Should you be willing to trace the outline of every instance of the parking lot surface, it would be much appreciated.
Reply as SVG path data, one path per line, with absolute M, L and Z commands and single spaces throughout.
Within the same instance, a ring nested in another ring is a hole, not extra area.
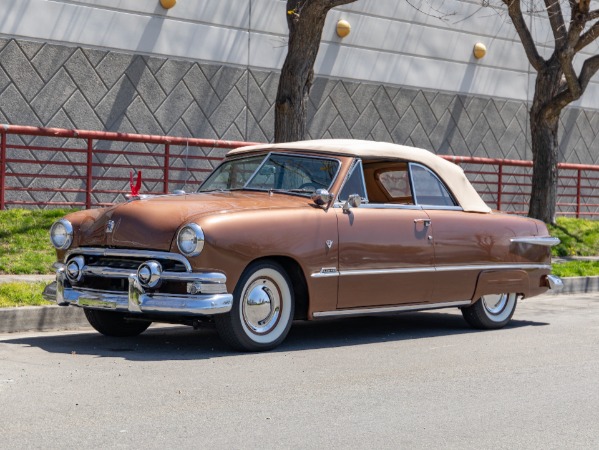
M 295 323 L 284 345 L 272 352 L 248 355 L 228 350 L 211 328 L 196 331 L 185 327 L 156 326 L 137 338 L 107 338 L 91 331 L 0 334 L 0 448 L 7 448 L 319 448 L 599 448 L 599 299 L 594 295 L 540 297 L 520 302 L 512 324 L 503 330 L 482 332 L 469 329 L 457 310 Z

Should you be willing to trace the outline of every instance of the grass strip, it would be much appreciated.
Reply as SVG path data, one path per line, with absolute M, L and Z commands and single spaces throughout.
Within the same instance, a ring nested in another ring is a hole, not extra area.
M 56 209 L 44 210 L 11 209 L 0 211 L 0 274 L 48 274 L 53 273 L 51 265 L 56 261 L 55 250 L 49 241 L 49 230 L 54 221 L 62 217 L 73 210 Z
M 575 261 L 569 261 L 561 263 L 554 263 L 552 267 L 552 273 L 560 277 L 598 276 L 599 276 L 599 261 L 591 261 L 577 260 Z
M 0 308 L 28 306 L 50 305 L 51 303 L 43 299 L 42 294 L 43 290 L 47 283 L 41 282 L 37 282 L 33 283 L 29 282 L 10 282 L 6 283 L 0 283 Z
M 552 248 L 552 255 L 565 257 L 568 256 L 594 256 L 599 255 L 599 221 L 571 218 L 559 217 L 555 226 L 548 226 L 551 235 L 557 237 L 561 240 L 560 244 Z

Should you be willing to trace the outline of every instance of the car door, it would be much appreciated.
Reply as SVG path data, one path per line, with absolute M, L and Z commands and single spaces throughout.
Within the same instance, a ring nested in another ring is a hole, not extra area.
M 433 288 L 431 277 L 434 272 L 434 257 L 430 231 L 430 220 L 425 211 L 415 205 L 403 205 L 384 203 L 368 203 L 355 207 L 343 207 L 350 193 L 360 194 L 364 201 L 368 200 L 365 187 L 361 163 L 359 161 L 349 177 L 339 196 L 339 201 L 335 207 L 338 222 L 339 238 L 339 281 L 338 308 L 350 308 L 404 304 L 429 303 Z
M 415 202 L 425 210 L 430 219 L 430 237 L 433 244 L 435 261 L 435 272 L 431 277 L 431 283 L 434 287 L 431 298 L 432 302 L 468 301 L 473 295 L 481 265 L 489 264 L 494 258 L 494 232 L 489 227 L 488 214 L 465 213 L 458 205 L 445 185 L 433 171 L 419 164 L 410 163 L 410 175 Z

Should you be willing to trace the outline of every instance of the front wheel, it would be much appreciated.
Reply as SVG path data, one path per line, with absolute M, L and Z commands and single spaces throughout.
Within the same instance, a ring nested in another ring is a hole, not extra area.
M 464 318 L 472 327 L 480 329 L 498 329 L 504 327 L 511 319 L 516 308 L 518 294 L 514 293 L 503 293 L 497 294 L 484 295 L 475 303 L 461 310 Z
M 229 313 L 216 315 L 215 322 L 218 332 L 222 339 L 235 349 L 246 351 L 259 351 L 268 350 L 276 347 L 284 340 L 290 329 L 294 314 L 294 295 L 289 277 L 283 268 L 278 264 L 272 261 L 264 261 L 251 264 L 244 272 L 235 289 L 232 309 Z
M 151 322 L 142 320 L 127 320 L 124 313 L 109 311 L 95 310 L 84 308 L 84 312 L 87 319 L 91 326 L 100 333 L 107 336 L 116 337 L 131 337 L 136 336 L 142 333 L 150 326 Z

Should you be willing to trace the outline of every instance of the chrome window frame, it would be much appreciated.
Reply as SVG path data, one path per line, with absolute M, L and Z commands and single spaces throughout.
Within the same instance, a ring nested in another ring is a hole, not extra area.
M 336 181 L 342 166 L 341 160 L 331 157 L 318 156 L 308 155 L 303 153 L 270 151 L 264 154 L 264 158 L 257 168 L 248 179 L 242 188 L 223 190 L 223 192 L 238 190 L 247 190 L 263 192 L 275 191 L 278 192 L 285 192 L 285 190 L 269 189 L 262 189 L 247 187 L 248 183 L 252 180 L 269 159 L 272 155 L 289 156 L 293 156 L 302 158 L 329 161 L 333 161 L 337 163 L 337 167 L 330 184 L 326 189 L 329 191 Z M 210 175 L 220 167 L 229 162 L 259 156 L 261 154 L 250 154 L 232 158 L 226 159 L 213 170 Z M 289 192 L 290 195 L 296 195 L 305 196 L 309 194 L 305 193 Z M 208 177 L 198 189 L 195 193 L 203 193 L 200 190 L 203 185 L 208 179 Z
M 442 180 L 436 173 L 426 166 L 422 164 L 413 162 L 408 162 L 409 171 L 410 183 L 412 187 L 412 191 L 415 204 L 420 206 L 424 209 L 445 210 L 463 210 L 455 198 L 455 197 L 451 191 Z M 440 183 L 449 195 L 451 200 L 454 204 L 453 206 L 439 205 L 431 205 L 420 203 L 418 200 L 418 195 L 416 187 L 414 182 L 413 175 L 412 167 L 420 167 L 432 174 L 436 180 Z
M 365 179 L 363 167 L 362 160 L 361 158 L 355 158 L 350 169 L 347 174 L 343 181 L 338 193 L 337 193 L 335 198 L 334 207 L 342 207 L 345 202 L 339 199 L 339 195 L 343 190 L 346 184 L 351 177 L 358 166 L 360 166 L 361 169 L 362 187 L 364 191 L 365 197 L 362 198 L 363 204 L 360 206 L 363 207 L 369 204 L 368 194 L 365 183 Z

